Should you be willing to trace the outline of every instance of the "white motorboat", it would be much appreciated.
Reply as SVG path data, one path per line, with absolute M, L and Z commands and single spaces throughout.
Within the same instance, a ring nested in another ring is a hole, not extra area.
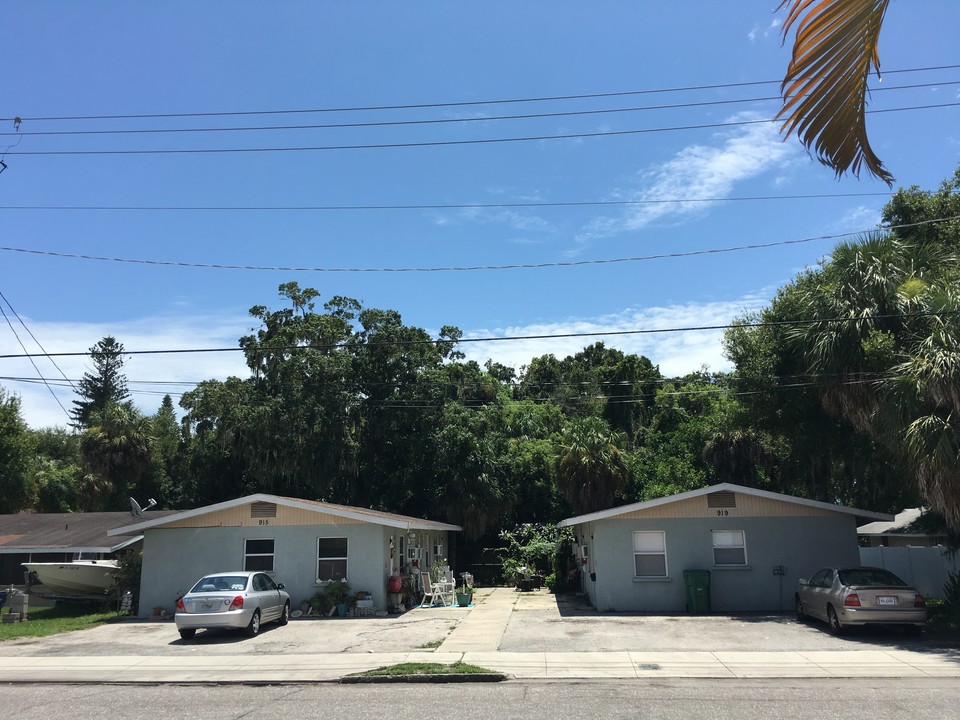
M 52 563 L 22 563 L 25 568 L 36 575 L 36 582 L 43 586 L 42 590 L 48 594 L 70 596 L 105 596 L 112 586 L 113 576 L 117 569 L 117 562 L 113 560 L 75 560 L 70 562 Z

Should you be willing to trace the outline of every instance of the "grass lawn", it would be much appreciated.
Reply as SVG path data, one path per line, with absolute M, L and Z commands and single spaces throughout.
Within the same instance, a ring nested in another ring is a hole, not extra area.
M 93 627 L 111 621 L 117 617 L 117 613 L 111 610 L 103 611 L 100 606 L 79 604 L 75 605 L 64 604 L 59 606 L 41 607 L 31 607 L 28 614 L 29 620 L 13 623 L 0 623 L 0 641 L 23 637 L 41 637 Z M 7 613 L 9 609 L 4 607 L 3 614 Z
M 489 674 L 495 672 L 488 669 L 469 664 L 460 662 L 451 664 L 431 663 L 402 663 L 357 674 L 362 677 L 400 675 L 424 675 L 447 674 Z

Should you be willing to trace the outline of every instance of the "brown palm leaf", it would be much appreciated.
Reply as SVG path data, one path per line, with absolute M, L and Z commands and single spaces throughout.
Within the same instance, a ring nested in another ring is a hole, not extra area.
M 848 170 L 858 177 L 863 166 L 872 174 L 891 186 L 894 178 L 871 148 L 867 134 L 865 118 L 868 73 L 875 68 L 879 74 L 878 38 L 889 0 L 782 0 L 779 9 L 790 6 L 783 28 L 784 39 L 796 23 L 797 30 L 792 59 L 780 88 L 785 103 L 776 118 L 786 118 L 780 130 L 788 135 L 794 131 L 809 152 L 812 148 L 819 161 L 835 170 L 838 177 Z

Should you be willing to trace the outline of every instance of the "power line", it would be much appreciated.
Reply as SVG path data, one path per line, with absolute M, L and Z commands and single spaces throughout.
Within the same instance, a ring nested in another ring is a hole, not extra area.
M 462 146 L 607 137 L 615 137 L 695 130 L 725 128 L 774 123 L 773 119 L 722 122 L 614 131 L 605 131 L 497 138 L 389 143 L 372 143 L 341 145 L 256 147 L 250 148 L 191 148 L 153 149 L 81 150 L 20 151 L 7 153 L 11 156 L 84 156 L 146 155 L 240 154 L 280 152 L 313 152 Z M 866 114 L 876 114 L 960 106 L 960 102 L 955 102 L 882 109 L 867 110 Z
M 282 109 L 246 111 L 196 112 L 126 114 L 35 116 L 20 116 L 21 121 L 50 121 L 144 119 L 249 116 L 373 111 L 465 107 L 502 104 L 544 102 L 604 98 L 707 90 L 726 89 L 764 85 L 779 85 L 782 80 L 763 80 L 732 83 L 706 84 L 654 89 L 648 89 L 594 93 L 468 101 L 362 106 L 302 109 Z M 884 71 L 885 75 L 953 69 L 960 68 L 960 65 L 942 65 Z M 11 121 L 15 118 L 0 118 L 0 121 Z
M 625 330 L 615 330 L 510 336 L 492 336 L 475 338 L 411 340 L 399 341 L 378 340 L 374 343 L 359 343 L 352 341 L 335 343 L 288 345 L 260 345 L 253 348 L 230 347 L 226 348 L 199 348 L 144 350 L 124 350 L 125 355 L 203 354 L 255 350 L 260 354 L 309 350 L 335 351 L 340 350 L 360 350 L 370 347 L 408 347 L 429 345 L 442 346 L 452 346 L 467 344 L 594 337 L 631 336 L 671 333 L 726 330 L 733 328 L 790 327 L 857 322 L 862 322 L 862 318 L 837 317 L 803 320 L 744 322 L 729 324 Z M 871 316 L 869 320 L 939 317 L 943 318 L 957 316 L 958 312 L 946 311 L 896 314 L 880 314 Z M 32 357 L 73 357 L 86 356 L 90 352 L 61 352 L 36 354 L 2 354 L 0 359 L 20 359 Z
M 35 362 L 32 356 L 28 356 L 31 364 L 34 368 L 38 376 L 65 414 L 70 418 L 70 414 L 60 401 L 50 384 L 44 376 Z M 0 314 L 7 323 L 17 342 L 26 354 L 27 349 L 6 313 L 1 302 L 0 305 Z M 1 291 L 0 297 L 26 329 L 26 326 Z M 48 358 L 52 361 L 56 365 L 52 358 Z
M 796 239 L 701 250 L 616 258 L 508 264 L 497 265 L 375 268 L 271 266 L 239 265 L 123 258 L 4 246 L 0 246 L 0 251 L 81 260 L 182 268 L 230 270 L 337 273 L 424 273 L 488 271 L 559 268 L 617 264 L 665 259 L 671 259 L 737 252 L 749 250 L 766 249 L 862 235 L 871 232 L 871 229 L 851 232 L 831 234 Z M 905 224 L 881 227 L 886 232 L 901 229 L 958 220 L 960 215 Z
M 228 212 L 355 211 L 483 209 L 548 208 L 610 206 L 632 206 L 699 203 L 793 200 L 868 197 L 890 197 L 893 192 L 881 192 L 780 195 L 770 196 L 742 196 L 736 197 L 582 201 L 478 203 L 433 203 L 411 204 L 278 206 L 203 206 L 83 205 L 0 205 L 0 210 L 47 211 L 205 211 Z
M 304 130 L 373 128 L 473 123 L 533 119 L 543 119 L 601 115 L 675 109 L 682 109 L 775 101 L 782 99 L 778 96 L 769 96 L 616 108 L 607 108 L 587 110 L 456 118 L 441 118 L 410 120 L 288 125 L 267 125 L 216 127 L 105 129 L 93 130 L 68 130 L 0 132 L 0 137 L 16 135 L 27 136 L 91 136 L 208 133 L 261 132 Z M 960 81 L 924 83 L 896 86 L 887 86 L 876 88 L 871 92 L 879 92 L 959 85 Z

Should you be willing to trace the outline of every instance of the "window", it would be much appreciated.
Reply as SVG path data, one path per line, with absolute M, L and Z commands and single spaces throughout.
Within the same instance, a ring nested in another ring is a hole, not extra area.
M 347 538 L 330 538 L 320 537 L 318 543 L 317 580 L 322 581 L 347 579 Z
M 661 531 L 638 531 L 633 533 L 633 541 L 635 564 L 635 577 L 667 577 L 667 572 L 665 542 L 665 533 Z
M 714 566 L 743 566 L 747 564 L 744 532 L 740 530 L 725 530 L 721 531 L 712 531 Z
M 246 539 L 245 544 L 244 571 L 257 571 L 272 572 L 274 568 L 274 559 L 275 539 Z

